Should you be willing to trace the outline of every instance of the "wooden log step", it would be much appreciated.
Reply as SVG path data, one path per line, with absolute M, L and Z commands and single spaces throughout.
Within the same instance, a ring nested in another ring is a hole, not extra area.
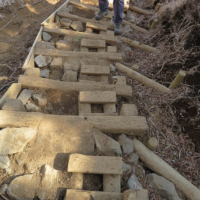
M 89 57 L 103 59 L 107 59 L 109 60 L 121 62 L 122 58 L 122 57 L 121 53 L 117 53 L 99 52 L 77 52 L 61 50 L 49 49 L 45 49 L 35 48 L 34 54 L 35 56 L 40 55 L 40 54 L 45 56 L 46 55 L 52 56 L 67 57 L 73 57 L 84 58 Z
M 13 127 L 33 127 L 38 126 L 38 125 L 41 121 L 41 119 L 51 118 L 51 120 L 61 120 L 65 119 L 66 121 L 77 120 L 77 122 L 85 120 L 93 126 L 99 129 L 104 132 L 122 134 L 122 133 L 132 135 L 142 135 L 147 133 L 148 127 L 147 122 L 145 117 L 137 116 L 87 116 L 87 120 L 84 116 L 72 116 L 56 115 L 46 114 L 31 112 L 24 112 L 12 111 L 0 110 L 0 128 Z
M 90 65 L 82 65 L 81 68 L 81 74 L 85 74 L 96 75 L 109 75 L 110 73 L 110 67 L 108 66 Z
M 66 196 L 65 195 L 65 200 L 96 200 L 123 200 L 123 194 L 121 193 L 106 192 L 94 191 L 89 191 L 77 190 L 67 189 Z
M 72 154 L 69 156 L 68 171 L 69 172 L 78 172 L 82 173 L 101 174 L 122 174 L 122 158 L 120 157 L 100 156 L 90 156 L 79 154 Z
M 93 83 L 102 85 L 103 84 L 108 84 L 108 82 L 98 82 L 87 80 L 79 80 L 80 83 Z
M 94 39 L 105 40 L 106 42 L 107 43 L 113 45 L 117 45 L 117 39 L 118 41 L 117 37 L 114 36 L 114 31 L 112 35 L 111 34 L 112 31 L 108 32 L 107 31 L 107 35 L 97 34 L 85 32 L 81 32 L 69 30 L 57 28 L 54 28 L 48 26 L 48 25 L 44 27 L 43 26 L 43 31 L 48 33 L 62 35 L 66 36 L 66 35 L 74 37 L 77 37 L 81 35 L 84 36 L 85 39 Z
M 106 43 L 105 40 L 100 40 L 86 39 L 82 39 L 81 42 L 81 47 L 94 48 L 105 48 L 106 47 Z
M 82 114 L 78 114 L 81 116 L 118 116 L 118 113 L 80 113 Z M 84 105 L 83 103 L 82 105 Z
M 117 99 L 116 101 L 116 92 L 114 91 L 81 91 L 79 97 L 80 104 L 81 103 L 88 103 L 101 104 L 112 103 L 116 103 Z
M 71 90 L 78 91 L 115 91 L 117 95 L 118 95 L 122 96 L 126 98 L 130 98 L 132 95 L 132 90 L 131 86 L 121 85 L 114 85 L 94 83 L 89 83 L 69 82 L 64 82 L 56 80 L 40 78 L 41 77 L 35 77 L 23 76 L 23 75 L 19 77 L 18 82 L 21 83 L 21 87 L 24 88 L 30 87 L 33 88 L 53 89 L 54 89 L 62 91 L 73 91 Z
M 93 22 L 94 23 L 90 22 L 87 22 L 86 25 L 87 28 L 91 28 L 97 30 L 98 30 L 102 31 L 100 30 L 105 31 L 107 30 L 107 26 L 98 24 Z

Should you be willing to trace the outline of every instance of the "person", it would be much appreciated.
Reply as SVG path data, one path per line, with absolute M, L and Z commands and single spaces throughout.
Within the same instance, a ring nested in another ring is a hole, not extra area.
M 114 16 L 113 23 L 114 21 L 114 32 L 117 36 L 118 35 L 121 33 L 121 25 L 123 18 L 122 16 L 124 8 L 124 0 L 113 0 Z M 99 8 L 100 10 L 95 17 L 96 20 L 101 20 L 104 16 L 108 14 L 108 4 L 109 6 L 108 0 L 99 0 Z

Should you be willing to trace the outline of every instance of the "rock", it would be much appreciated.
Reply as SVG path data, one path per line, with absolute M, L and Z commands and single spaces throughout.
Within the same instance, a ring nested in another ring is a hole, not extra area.
M 115 65 L 109 64 L 110 68 L 111 73 L 112 72 L 115 72 L 116 71 L 116 67 L 113 66 Z
M 125 19 L 126 18 L 126 14 L 124 13 L 122 13 L 122 18 Z
M 53 58 L 50 56 L 44 56 L 46 60 L 46 63 L 49 64 L 52 62 Z
M 24 89 L 20 94 L 18 98 L 18 99 L 22 101 L 24 105 L 26 104 L 28 100 L 32 95 L 34 91 L 32 90 Z
M 64 73 L 68 70 L 70 70 L 78 72 L 79 68 L 79 66 L 77 66 L 69 64 L 67 63 L 68 62 L 64 63 Z
M 130 17 L 130 21 L 128 22 L 135 23 L 135 17 L 132 15 L 128 16 Z
M 33 97 L 34 100 L 37 105 L 41 106 L 45 106 L 47 104 L 47 100 L 44 96 L 43 98 L 40 94 L 34 94 Z
M 72 20 L 64 18 L 61 18 L 60 21 L 61 25 L 68 29 L 69 29 L 72 22 Z
M 162 197 L 167 199 L 170 200 L 181 200 L 178 195 L 175 188 L 174 184 L 166 179 L 153 173 L 148 175 L 147 174 L 148 182 L 153 188 L 153 189 L 157 190 Z
M 55 17 L 55 23 L 58 24 L 59 24 L 60 20 L 60 18 L 57 14 Z
M 143 178 L 144 174 L 144 170 L 142 166 L 138 164 L 137 165 L 135 169 L 135 175 L 139 178 Z
M 0 155 L 0 169 L 7 169 L 10 165 L 10 161 L 8 157 L 6 156 Z
M 121 54 L 123 58 L 126 56 L 124 52 L 122 50 Z
M 56 48 L 62 50 L 70 50 L 71 48 L 71 47 L 68 42 L 63 40 L 60 40 L 56 42 Z
M 3 196 L 6 192 L 8 185 L 6 184 L 4 184 L 0 186 L 0 194 L 3 194 Z
M 16 161 L 18 165 L 23 165 L 25 163 L 27 156 L 28 155 L 24 152 L 22 152 L 18 158 L 17 157 Z
M 29 76 L 40 77 L 41 76 L 40 71 L 40 69 L 38 68 L 34 68 L 36 67 L 32 68 L 34 67 L 28 67 L 25 71 L 24 75 Z
M 26 112 L 25 107 L 24 109 L 24 105 L 21 99 L 11 99 L 7 98 L 5 101 L 4 106 L 3 105 L 2 110 L 18 111 L 25 112 Z
M 38 57 L 34 57 L 36 58 L 34 59 L 36 64 L 39 68 L 44 67 L 48 66 L 47 65 L 46 58 L 44 56 L 40 55 L 36 56 Z
M 62 81 L 69 82 L 76 82 L 77 80 L 77 72 L 76 71 L 68 70 L 67 70 L 64 74 L 62 78 Z
M 58 57 L 59 58 L 54 58 L 50 65 L 50 68 L 62 68 L 63 66 L 62 58 Z
M 123 194 L 123 200 L 149 200 L 148 191 L 149 190 L 143 189 L 139 190 L 126 190 Z
M 124 134 L 120 135 L 120 136 L 118 141 L 121 146 L 122 146 L 124 153 L 127 153 L 128 154 L 132 152 L 133 150 L 133 143 L 131 139 L 125 136 L 127 135 Z
M 67 8 L 70 12 L 71 13 L 73 13 L 73 5 L 68 5 Z
M 127 183 L 128 190 L 129 189 L 133 189 L 138 190 L 143 189 L 143 188 L 141 184 L 138 180 L 138 178 L 134 175 L 136 174 L 132 174 Z
M 7 193 L 10 198 L 19 199 L 29 200 L 34 199 L 38 188 L 40 187 L 40 179 L 39 175 L 38 177 L 33 174 L 26 174 L 28 175 L 19 176 L 12 180 L 12 181 L 9 185 L 7 189 Z
M 22 127 L 24 128 L 7 128 L 0 130 L 0 155 L 12 154 L 15 153 L 23 151 L 23 149 L 26 145 L 36 134 L 36 130 L 32 128 L 26 128 Z
M 137 164 L 138 162 L 139 156 L 137 154 L 131 153 L 130 153 L 127 159 L 128 162 L 132 164 Z
M 42 167 L 41 174 L 42 174 L 41 189 L 38 194 L 39 199 L 42 200 L 52 199 L 56 199 L 58 183 L 58 171 L 54 169 L 47 165 L 45 165 Z
M 47 34 L 49 33 L 43 32 L 42 35 L 43 40 L 49 42 L 51 39 L 52 38 L 51 35 Z
M 131 166 L 127 164 L 123 161 L 122 162 L 122 167 L 123 173 L 124 173 L 131 170 Z
M 48 69 L 45 69 L 40 71 L 41 73 L 41 77 L 45 78 L 49 78 L 49 70 Z
M 104 134 L 99 130 L 98 129 L 94 129 L 94 136 L 96 144 L 96 147 L 98 152 L 102 153 L 107 156 L 120 156 L 122 153 L 119 143 L 111 138 Z
M 129 26 L 131 25 L 125 25 L 123 28 L 124 32 L 127 33 L 132 32 L 133 31 L 131 27 Z
M 133 50 L 129 47 L 127 45 L 124 49 L 125 52 L 129 52 Z
M 158 138 L 152 137 L 148 140 L 147 145 L 147 146 L 150 150 L 154 151 L 158 146 L 158 142 L 159 143 L 157 139 Z
M 83 24 L 79 21 L 73 21 L 71 25 L 70 26 L 72 29 L 80 32 L 83 32 L 84 30 Z
M 40 108 L 32 103 L 30 101 L 29 103 L 25 105 L 25 106 L 27 110 L 27 111 L 31 112 L 34 111 L 38 111 Z

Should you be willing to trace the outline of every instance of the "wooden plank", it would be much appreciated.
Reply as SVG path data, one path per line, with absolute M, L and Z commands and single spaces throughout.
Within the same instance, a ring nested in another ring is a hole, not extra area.
M 118 113 L 80 113 L 82 114 L 78 114 L 81 116 L 118 116 Z M 83 103 L 82 105 L 84 105 Z M 106 105 L 106 104 L 105 103 L 105 105 Z
M 98 24 L 97 23 L 87 22 L 86 25 L 86 27 L 91 28 L 97 30 L 103 31 L 107 31 L 107 26 Z
M 108 46 L 107 48 L 107 52 L 117 53 L 117 47 L 115 46 Z
M 22 70 L 22 71 L 26 71 L 24 70 L 29 67 L 33 67 L 34 65 L 33 66 L 34 62 L 34 54 L 35 46 L 38 41 L 41 41 L 41 37 L 43 29 L 43 27 L 41 27 L 34 42 L 30 51 L 23 65 Z
M 69 82 L 65 82 L 56 80 L 40 78 L 41 77 L 35 77 L 23 76 L 21 75 L 18 80 L 18 82 L 22 84 L 22 88 L 26 88 L 28 87 L 35 88 L 52 89 L 56 89 L 62 91 L 73 91 L 71 90 L 78 91 L 116 91 L 116 94 L 122 96 L 126 98 L 130 98 L 132 95 L 132 88 L 131 86 L 117 85 L 102 84 L 93 82 L 94 83 L 89 83 Z
M 79 95 L 80 104 L 81 103 L 92 103 L 101 104 L 112 103 L 116 103 L 117 99 L 116 101 L 116 92 L 114 91 L 81 91 Z
M 93 83 L 102 85 L 103 84 L 108 84 L 108 82 L 98 82 L 90 80 L 79 80 L 80 83 Z
M 122 174 L 122 159 L 121 157 L 101 156 L 90 156 L 79 154 L 72 154 L 69 156 L 68 171 L 69 172 L 78 172 L 83 173 L 102 174 Z
M 104 174 L 103 177 L 103 191 L 106 192 L 111 192 L 120 193 L 121 191 L 121 176 L 119 175 L 108 174 Z
M 96 48 L 105 48 L 106 46 L 106 41 L 104 40 L 100 40 L 86 39 L 82 39 L 81 42 L 81 47 Z
M 4 104 L 5 100 L 8 98 L 10 98 L 15 99 L 18 95 L 21 90 L 21 84 L 19 83 L 13 83 L 8 89 L 2 97 L 1 96 L 0 103 L 0 110 Z
M 35 48 L 34 54 L 36 55 L 40 55 L 40 54 L 45 56 L 46 55 L 52 56 L 67 57 L 71 57 L 86 58 L 86 57 L 106 59 L 110 60 L 115 61 L 121 62 L 122 61 L 122 57 L 121 53 L 117 53 L 99 52 L 77 52 L 61 50 L 49 49 L 45 49 Z
M 84 116 L 72 116 L 58 115 L 46 114 L 31 112 L 8 111 L 5 110 L 0 110 L 0 128 L 13 127 L 29 127 L 38 126 L 38 124 L 41 120 L 42 119 L 49 118 L 49 117 L 53 120 L 67 120 L 65 121 L 77 120 L 77 122 L 85 120 L 93 126 L 99 129 L 104 132 L 112 133 L 117 134 L 122 134 L 122 133 L 130 135 L 143 135 L 147 133 L 148 127 L 147 122 L 145 117 L 137 116 L 87 116 L 87 120 Z
M 107 35 L 110 36 L 114 36 L 114 31 L 107 30 Z
M 51 26 L 46 26 L 43 28 L 43 32 L 44 31 L 48 33 L 61 35 L 66 36 L 66 35 L 74 37 L 84 36 L 84 38 L 89 39 L 96 39 L 105 40 L 106 42 L 107 43 L 113 45 L 117 45 L 117 39 L 118 41 L 117 37 L 108 35 L 94 34 L 95 33 L 81 32 L 75 31 L 63 29 L 50 27 Z
M 89 191 L 77 190 L 67 189 L 66 196 L 65 195 L 65 200 L 123 200 L 123 194 L 121 193 L 103 192 L 97 191 Z
M 81 74 L 85 74 L 98 75 L 109 75 L 110 73 L 110 67 L 108 66 L 90 65 L 82 65 L 81 68 Z

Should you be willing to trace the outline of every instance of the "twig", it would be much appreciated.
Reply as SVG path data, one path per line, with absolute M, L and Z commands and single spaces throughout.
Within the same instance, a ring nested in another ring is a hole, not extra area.
M 0 29 L 1 30 L 13 21 L 11 19 L 9 22 L 2 27 Z
M 155 76 L 157 76 L 163 69 L 166 63 L 176 59 L 177 58 L 173 58 L 173 59 L 168 60 L 164 62 L 161 68 Z
M 6 200 L 10 200 L 8 199 L 3 195 L 0 193 L 0 196 Z
M 4 66 L 8 68 L 12 71 L 14 70 L 6 64 L 0 64 L 0 66 L 3 66 L 4 68 Z

